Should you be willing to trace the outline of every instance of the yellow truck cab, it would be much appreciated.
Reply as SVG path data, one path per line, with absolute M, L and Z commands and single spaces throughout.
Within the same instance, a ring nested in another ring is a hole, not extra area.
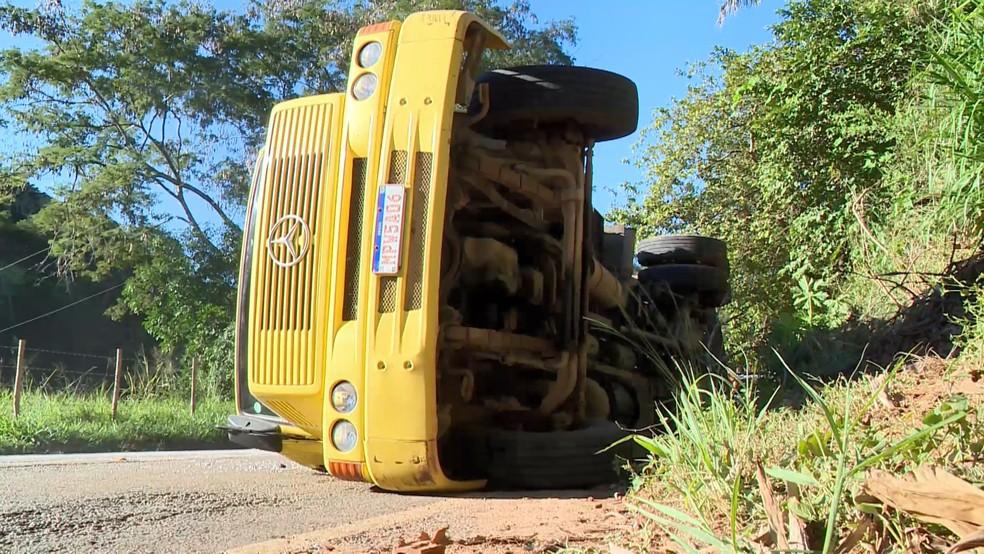
M 603 70 L 563 66 L 527 66 L 482 72 L 484 50 L 509 48 L 502 36 L 470 13 L 434 10 L 361 29 L 354 41 L 346 91 L 285 101 L 272 109 L 265 144 L 256 162 L 245 224 L 237 313 L 236 380 L 237 413 L 228 419 L 229 438 L 242 445 L 276 451 L 301 464 L 396 491 L 456 491 L 495 485 L 518 487 L 575 487 L 601 483 L 614 477 L 613 453 L 596 453 L 621 436 L 620 427 L 652 424 L 654 404 L 671 386 L 676 360 L 719 346 L 715 309 L 728 300 L 727 256 L 722 242 L 703 237 L 657 237 L 636 246 L 632 229 L 606 225 L 591 205 L 593 143 L 632 134 L 638 119 L 637 89 L 629 79 Z

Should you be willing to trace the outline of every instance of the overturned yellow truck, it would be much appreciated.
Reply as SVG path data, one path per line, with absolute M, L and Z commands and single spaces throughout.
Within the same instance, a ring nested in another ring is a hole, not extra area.
M 638 119 L 637 90 L 630 80 L 607 71 L 569 66 L 525 66 L 481 72 L 485 50 L 509 48 L 502 36 L 471 14 L 438 10 L 363 28 L 355 39 L 346 91 L 291 100 L 273 107 L 265 143 L 255 167 L 246 221 L 238 300 L 236 363 L 237 412 L 225 426 L 234 443 L 269 450 L 344 479 L 363 480 L 393 491 L 457 491 L 486 486 L 558 488 L 590 486 L 615 477 L 614 451 L 598 452 L 621 437 L 624 429 L 653 424 L 655 402 L 668 395 L 679 359 L 721 348 L 716 309 L 730 298 L 725 244 L 706 237 L 663 236 L 636 244 L 633 230 L 606 224 L 591 204 L 593 144 L 633 133 Z

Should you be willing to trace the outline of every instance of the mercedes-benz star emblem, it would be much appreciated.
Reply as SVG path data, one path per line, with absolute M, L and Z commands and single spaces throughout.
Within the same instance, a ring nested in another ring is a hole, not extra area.
M 288 214 L 281 217 L 271 226 L 267 242 L 267 251 L 273 263 L 282 268 L 288 268 L 300 262 L 309 249 L 311 241 L 311 233 L 309 228 L 302 218 L 292 214 Z

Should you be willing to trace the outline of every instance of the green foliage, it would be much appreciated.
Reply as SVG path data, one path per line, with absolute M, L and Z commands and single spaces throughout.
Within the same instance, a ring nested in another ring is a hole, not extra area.
M 934 86 L 929 89 L 931 106 L 941 111 L 940 134 L 944 159 L 954 166 L 953 184 L 942 187 L 941 212 L 950 216 L 936 222 L 967 227 L 968 233 L 979 238 L 984 228 L 984 192 L 981 185 L 984 180 L 984 76 L 984 4 L 967 1 L 951 12 L 937 50 L 932 52 L 933 62 L 927 72 L 927 80 Z
M 963 330 L 953 338 L 961 356 L 947 369 L 922 369 L 928 376 L 896 371 L 821 387 L 788 370 L 782 357 L 775 358 L 802 398 L 802 407 L 761 411 L 761 402 L 748 392 L 734 399 L 728 390 L 687 378 L 671 409 L 659 412 L 668 430 L 664 435 L 634 437 L 649 453 L 649 467 L 635 479 L 635 507 L 688 552 L 698 543 L 719 551 L 750 551 L 754 539 L 742 530 L 758 530 L 766 519 L 762 496 L 756 488 L 758 467 L 772 480 L 772 488 L 799 499 L 782 507 L 806 521 L 817 550 L 830 553 L 863 513 L 873 515 L 900 551 L 913 522 L 902 513 L 855 501 L 866 471 L 880 468 L 900 475 L 923 464 L 937 464 L 979 481 L 980 471 L 964 462 L 980 456 L 983 412 L 978 394 L 950 394 L 953 382 L 977 378 L 982 359 L 982 286 L 943 274 L 962 258 L 980 255 L 984 205 L 981 188 L 984 115 L 984 5 L 976 1 L 790 0 L 774 30 L 774 41 L 745 53 L 717 50 L 710 60 L 691 69 L 693 83 L 686 96 L 659 111 L 638 151 L 637 164 L 648 173 L 646 182 L 627 186 L 627 204 L 613 214 L 642 228 L 644 233 L 694 231 L 729 239 L 735 295 L 731 329 L 740 346 L 794 346 L 813 372 L 865 354 L 827 336 L 845 338 L 854 325 L 892 316 L 925 290 L 959 288 L 962 308 L 949 315 Z M 912 404 L 902 409 L 887 399 L 889 387 Z M 932 398 L 932 407 L 911 401 Z
M 634 435 L 632 439 L 650 453 L 655 479 L 661 479 L 660 471 L 674 472 L 677 468 L 688 467 L 692 473 L 712 477 L 700 483 L 694 482 L 680 484 L 668 481 L 694 514 L 708 513 L 711 507 L 710 503 L 724 501 L 729 498 L 734 480 L 750 471 L 757 453 L 752 450 L 761 439 L 756 436 L 762 429 L 763 421 L 767 414 L 768 402 L 761 408 L 751 388 L 745 388 L 741 396 L 733 398 L 729 395 L 730 387 L 726 380 L 715 375 L 708 374 L 701 376 L 685 375 L 673 400 L 672 408 L 658 408 L 657 413 L 662 427 L 673 432 L 651 436 Z
M 199 357 L 209 387 L 229 392 L 227 373 L 231 367 L 235 280 L 248 175 L 272 104 L 302 94 L 336 92 L 345 85 L 351 40 L 361 26 L 433 7 L 471 9 L 500 29 L 517 48 L 496 56 L 494 63 L 571 63 L 565 49 L 574 43 L 575 29 L 571 21 L 539 23 L 525 0 L 503 5 L 492 0 L 369 0 L 343 3 L 315 0 L 292 2 L 250 2 L 241 13 L 224 12 L 201 2 L 142 0 L 133 3 L 87 2 L 74 11 L 52 2 L 38 8 L 0 7 L 0 30 L 35 39 L 40 48 L 11 48 L 0 52 L 0 117 L 10 132 L 25 137 L 23 148 L 0 157 L 1 197 L 31 182 L 53 191 L 55 199 L 33 218 L 33 224 L 48 238 L 61 276 L 127 279 L 114 315 L 138 314 L 147 330 L 165 349 L 185 358 Z
M 916 430 L 894 418 L 876 424 L 868 418 L 887 387 L 898 385 L 895 371 L 877 380 L 867 378 L 819 389 L 790 371 L 795 384 L 810 403 L 799 409 L 762 407 L 754 392 L 744 391 L 735 399 L 727 388 L 707 385 L 702 378 L 686 377 L 671 410 L 660 410 L 667 432 L 653 436 L 637 435 L 632 438 L 649 452 L 648 464 L 631 497 L 635 509 L 657 525 L 670 531 L 671 539 L 689 552 L 691 544 L 704 544 L 722 552 L 750 552 L 755 533 L 766 519 L 756 477 L 757 467 L 787 489 L 797 486 L 799 499 L 795 514 L 822 532 L 822 552 L 833 552 L 849 521 L 857 520 L 861 510 L 873 508 L 859 505 L 853 501 L 867 469 L 881 468 L 901 473 L 929 462 L 955 468 L 980 448 L 984 409 L 959 395 L 942 400 L 925 415 Z M 904 515 L 885 513 L 887 527 L 898 526 Z
M 99 279 L 124 271 L 129 274 L 117 315 L 133 312 L 144 318 L 146 329 L 171 350 L 209 340 L 197 330 L 217 327 L 216 320 L 229 319 L 239 229 L 237 221 L 247 181 L 245 163 L 260 135 L 264 115 L 281 90 L 290 90 L 300 78 L 295 67 L 271 74 L 262 62 L 277 51 L 285 65 L 304 62 L 257 27 L 254 20 L 187 3 L 169 4 L 153 0 L 132 5 L 85 3 L 80 10 L 0 8 L 0 26 L 13 33 L 31 35 L 44 43 L 38 50 L 10 49 L 0 53 L 0 71 L 5 76 L 0 96 L 5 115 L 17 133 L 38 137 L 22 150 L 9 155 L 5 165 L 29 180 L 50 183 L 57 196 L 33 220 L 51 239 L 51 251 L 63 272 Z
M 832 327 L 843 322 L 847 314 L 847 308 L 843 302 L 831 297 L 828 291 L 830 287 L 829 282 L 823 278 L 813 278 L 809 276 L 812 265 L 805 264 L 793 271 L 792 276 L 795 280 L 795 284 L 792 290 L 794 313 L 801 318 L 801 327 L 810 328 L 819 326 Z
M 636 225 L 645 234 L 693 231 L 726 239 L 731 250 L 734 297 L 730 340 L 739 347 L 760 347 L 770 338 L 796 342 L 815 329 L 830 329 L 867 317 L 884 317 L 908 299 L 908 284 L 883 277 L 890 272 L 940 272 L 953 254 L 951 244 L 965 256 L 978 246 L 984 195 L 981 191 L 981 139 L 982 9 L 977 3 L 862 0 L 792 0 L 780 12 L 781 20 L 773 29 L 774 41 L 742 53 L 718 49 L 709 60 L 689 69 L 692 83 L 686 95 L 658 111 L 637 148 L 636 163 L 646 174 L 645 182 L 626 185 L 625 205 L 613 211 L 613 217 Z
M 960 288 L 960 292 L 963 297 L 964 312 L 960 317 L 952 317 L 962 330 L 961 334 L 955 338 L 955 344 L 962 350 L 961 357 L 966 360 L 969 367 L 984 367 L 984 278 L 980 278 L 977 282 L 969 286 Z
M 111 420 L 109 393 L 80 396 L 67 393 L 47 393 L 26 390 L 22 398 L 21 417 L 13 418 L 8 409 L 0 413 L 0 454 L 71 452 L 96 452 L 103 451 L 221 447 L 228 446 L 225 434 L 216 428 L 235 409 L 231 402 L 209 399 L 200 400 L 195 416 L 190 415 L 187 398 L 175 396 L 150 398 L 126 398 L 120 403 L 117 420 Z M 7 407 L 11 402 L 10 391 L 0 391 L 0 403 Z

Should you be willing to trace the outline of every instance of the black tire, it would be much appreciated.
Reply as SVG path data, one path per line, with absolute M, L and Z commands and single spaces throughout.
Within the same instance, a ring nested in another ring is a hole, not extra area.
M 638 275 L 639 282 L 644 285 L 657 286 L 664 284 L 675 293 L 683 295 L 695 294 L 700 297 L 701 303 L 704 307 L 713 308 L 719 307 L 730 301 L 730 287 L 726 270 L 708 265 L 690 264 L 665 264 L 651 267 L 641 270 Z
M 611 140 L 629 135 L 636 130 L 638 121 L 638 92 L 635 84 L 626 77 L 607 71 L 584 67 L 543 65 L 506 68 L 483 73 L 476 80 L 477 84 L 487 83 L 489 91 L 489 108 L 487 114 L 474 125 L 477 131 L 493 137 L 504 138 L 522 129 L 573 121 L 580 126 L 586 137 L 599 141 Z M 468 113 L 477 114 L 482 110 L 476 87 L 476 93 L 472 98 Z
M 721 240 L 709 237 L 680 235 L 670 235 L 649 238 L 640 241 L 637 247 L 637 258 L 641 266 L 648 267 L 663 264 L 701 264 L 728 270 L 729 267 L 726 244 Z
M 586 488 L 612 482 L 617 479 L 616 458 L 616 449 L 599 452 L 626 435 L 614 422 L 598 421 L 578 430 L 549 432 L 537 432 L 494 430 L 488 434 L 489 460 L 489 481 L 493 486 L 509 488 L 540 489 L 563 489 Z

